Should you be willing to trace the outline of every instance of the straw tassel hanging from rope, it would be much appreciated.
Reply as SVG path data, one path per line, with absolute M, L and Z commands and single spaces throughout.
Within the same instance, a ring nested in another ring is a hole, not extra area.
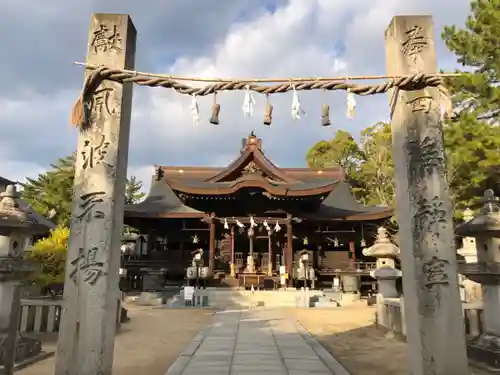
M 214 93 L 214 96 L 212 108 L 212 113 L 211 117 L 209 121 L 210 123 L 215 125 L 219 125 L 219 118 L 220 108 L 220 104 L 217 103 L 217 93 Z
M 322 126 L 329 126 L 331 125 L 330 116 L 330 106 L 326 103 L 322 105 Z
M 76 102 L 73 108 L 71 116 L 71 124 L 76 127 L 78 127 L 83 130 L 87 129 L 90 125 L 90 121 L 92 97 L 95 91 L 99 86 L 102 81 L 100 73 L 106 68 L 101 67 L 101 68 L 96 69 L 90 74 L 86 77 L 80 96 Z
M 266 94 L 266 104 L 264 118 L 263 124 L 270 126 L 272 122 L 272 118 L 273 106 L 270 102 L 269 99 L 269 94 Z

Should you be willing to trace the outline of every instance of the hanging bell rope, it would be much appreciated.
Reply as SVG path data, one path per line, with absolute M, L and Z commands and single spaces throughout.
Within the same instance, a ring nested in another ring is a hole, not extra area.
M 219 105 L 217 102 L 217 93 L 214 93 L 212 109 L 212 113 L 209 121 L 210 123 L 215 125 L 219 125 L 220 103 Z
M 273 105 L 270 102 L 269 98 L 269 94 L 266 94 L 266 104 L 263 123 L 266 125 L 270 126 L 272 122 Z

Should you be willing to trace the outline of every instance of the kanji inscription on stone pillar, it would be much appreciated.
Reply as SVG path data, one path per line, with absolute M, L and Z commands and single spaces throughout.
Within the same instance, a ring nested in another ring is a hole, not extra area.
M 119 293 L 119 259 L 123 223 L 124 193 L 128 156 L 132 97 L 132 85 L 103 81 L 95 91 L 87 108 L 90 112 L 90 127 L 80 130 L 78 140 L 70 239 L 67 258 L 62 319 L 60 324 L 55 375 L 111 375 Z M 87 62 L 94 65 L 103 65 L 111 68 L 134 69 L 136 41 L 136 30 L 129 16 L 120 14 L 92 14 Z
M 457 269 L 451 203 L 446 175 L 442 125 L 440 119 L 439 96 L 437 88 L 429 87 L 418 91 L 394 90 L 389 93 L 392 105 L 392 116 L 391 120 L 396 182 L 396 205 L 399 228 L 407 336 L 409 346 L 410 370 L 411 375 L 469 375 L 466 351 L 464 328 L 456 273 Z M 437 67 L 432 16 L 395 16 L 386 31 L 386 62 L 389 75 L 400 75 L 418 73 L 437 73 Z

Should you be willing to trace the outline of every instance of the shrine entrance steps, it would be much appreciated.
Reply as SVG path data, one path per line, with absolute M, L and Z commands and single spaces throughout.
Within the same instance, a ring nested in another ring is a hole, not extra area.
M 267 310 L 249 311 L 240 312 L 223 311 L 214 315 L 212 324 L 201 331 L 167 371 L 165 375 L 328 375 L 349 375 L 346 369 L 334 358 L 295 320 L 290 320 L 282 316 L 279 311 Z
M 339 293 L 328 291 L 309 290 L 305 289 L 298 290 L 294 289 L 266 291 L 261 290 L 253 291 L 241 289 L 223 288 L 211 288 L 201 289 L 195 288 L 194 293 L 188 294 L 193 298 L 187 304 L 185 300 L 186 296 L 184 289 L 179 291 L 181 292 L 162 304 L 162 307 L 169 308 L 196 307 L 208 307 L 222 310 L 235 309 L 262 308 L 335 308 L 353 303 L 359 300 L 359 294 Z

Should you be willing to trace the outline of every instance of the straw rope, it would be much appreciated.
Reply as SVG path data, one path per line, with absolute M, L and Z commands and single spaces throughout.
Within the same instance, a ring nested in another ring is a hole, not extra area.
M 181 94 L 189 95 L 204 96 L 215 94 L 222 91 L 246 90 L 247 88 L 255 92 L 268 95 L 287 92 L 294 89 L 298 91 L 323 90 L 345 90 L 361 96 L 384 93 L 393 88 L 409 91 L 419 90 L 429 86 L 437 87 L 443 84 L 443 74 L 428 74 L 420 73 L 395 77 L 379 84 L 362 85 L 351 83 L 347 83 L 343 80 L 335 79 L 328 80 L 322 79 L 295 82 L 292 78 L 289 82 L 272 85 L 263 85 L 240 80 L 212 83 L 202 87 L 194 87 L 177 81 L 169 77 L 158 77 L 142 74 L 138 72 L 119 69 L 112 69 L 105 67 L 87 66 L 86 68 L 92 71 L 85 80 L 80 97 L 73 108 L 72 117 L 72 124 L 83 128 L 89 125 L 89 105 L 93 93 L 103 80 L 107 80 L 122 83 L 132 83 L 142 86 L 167 88 L 172 89 Z

